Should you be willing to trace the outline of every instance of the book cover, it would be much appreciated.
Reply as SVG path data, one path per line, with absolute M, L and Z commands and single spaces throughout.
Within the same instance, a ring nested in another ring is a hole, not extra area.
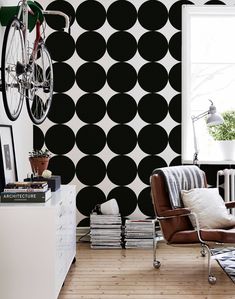
M 49 188 L 47 191 L 43 192 L 2 192 L 0 198 L 2 203 L 43 203 L 47 201 L 51 196 L 51 191 Z
M 44 192 L 48 190 L 48 187 L 45 187 L 41 188 L 4 188 L 3 192 L 15 193 L 34 192 Z

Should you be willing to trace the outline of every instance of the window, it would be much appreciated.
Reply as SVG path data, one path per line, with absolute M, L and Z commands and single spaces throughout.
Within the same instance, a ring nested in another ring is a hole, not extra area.
M 182 8 L 182 159 L 183 163 L 192 163 L 194 151 L 194 142 L 191 116 L 196 116 L 208 110 L 210 105 L 209 100 L 213 101 L 219 113 L 229 110 L 235 110 L 235 7 L 215 5 L 202 6 L 184 5 Z M 195 122 L 195 127 L 199 151 L 198 159 L 201 164 L 220 163 L 224 163 L 221 153 L 216 143 L 209 134 L 205 119 L 203 118 Z

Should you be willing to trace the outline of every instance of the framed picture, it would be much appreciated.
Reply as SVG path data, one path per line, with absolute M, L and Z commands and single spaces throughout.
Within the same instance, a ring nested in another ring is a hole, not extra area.
M 5 184 L 19 180 L 18 179 L 17 172 L 15 155 L 14 142 L 13 135 L 12 126 L 8 125 L 1 125 L 0 123 L 0 190 L 2 191 L 4 188 Z

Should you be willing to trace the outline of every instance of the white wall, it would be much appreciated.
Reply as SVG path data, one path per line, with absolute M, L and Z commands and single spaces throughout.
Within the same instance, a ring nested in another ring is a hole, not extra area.
M 21 114 L 17 120 L 13 122 L 8 119 L 5 112 L 3 104 L 1 92 L 0 93 L 0 124 L 11 125 L 13 130 L 14 143 L 16 156 L 16 160 L 18 176 L 18 180 L 23 180 L 31 170 L 30 165 L 28 159 L 28 152 L 32 150 L 33 146 L 33 126 L 28 116 L 26 107 L 26 103 L 24 103 L 23 108 Z M 18 0 L 0 0 L 0 6 L 10 6 L 17 5 Z M 0 25 L 0 44 L 2 46 L 3 37 L 5 28 Z M 0 52 L 2 47 L 0 46 Z

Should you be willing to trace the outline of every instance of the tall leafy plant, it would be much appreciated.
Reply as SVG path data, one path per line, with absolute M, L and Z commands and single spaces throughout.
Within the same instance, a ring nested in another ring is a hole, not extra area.
M 235 140 L 235 111 L 225 111 L 227 112 L 223 112 L 222 114 L 224 121 L 221 125 L 214 126 L 208 127 L 209 133 L 214 139 L 215 140 Z

